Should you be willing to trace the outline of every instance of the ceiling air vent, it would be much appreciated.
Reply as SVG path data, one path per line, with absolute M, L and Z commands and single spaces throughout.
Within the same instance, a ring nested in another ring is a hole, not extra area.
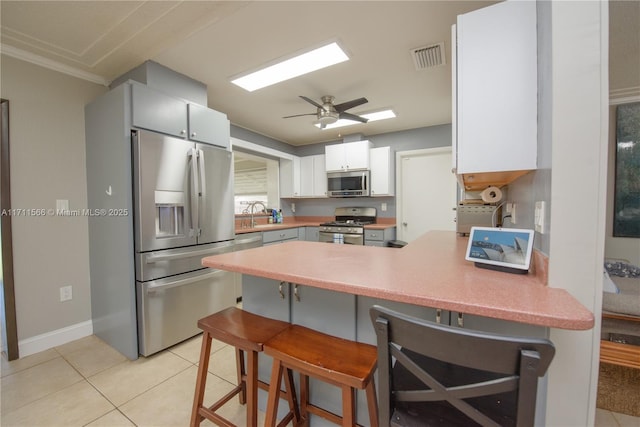
M 444 42 L 436 44 L 412 49 L 411 52 L 414 62 L 417 71 L 422 70 L 443 65 L 446 63 L 445 59 Z

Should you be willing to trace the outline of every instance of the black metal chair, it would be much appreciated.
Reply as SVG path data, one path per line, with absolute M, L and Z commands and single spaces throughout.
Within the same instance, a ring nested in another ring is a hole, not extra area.
M 379 384 L 379 427 L 398 426 L 534 426 L 534 421 L 538 377 L 544 375 L 555 353 L 554 345 L 547 339 L 515 337 L 469 330 L 430 322 L 374 305 L 369 311 L 377 337 Z

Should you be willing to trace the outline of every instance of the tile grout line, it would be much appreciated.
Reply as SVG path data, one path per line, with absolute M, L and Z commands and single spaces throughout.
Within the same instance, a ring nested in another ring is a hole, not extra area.
M 77 381 L 70 384 L 60 389 L 53 391 L 42 396 L 32 401 L 27 402 L 8 411 L 9 412 L 0 411 L 4 415 L 10 414 L 26 406 L 33 404 L 51 396 L 57 393 L 61 392 L 82 382 L 82 381 L 86 381 L 86 378 L 72 365 L 63 357 L 61 353 L 54 348 L 59 356 L 48 360 L 41 363 L 36 364 L 25 369 L 19 371 L 2 378 L 7 378 L 16 374 L 21 373 L 50 362 L 58 358 L 60 358 L 75 371 L 79 374 L 81 378 Z

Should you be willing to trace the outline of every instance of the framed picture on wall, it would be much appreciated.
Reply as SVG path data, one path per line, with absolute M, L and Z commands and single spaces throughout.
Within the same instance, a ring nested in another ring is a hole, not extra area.
M 613 237 L 640 237 L 640 102 L 618 105 L 616 112 L 616 164 L 614 207 Z

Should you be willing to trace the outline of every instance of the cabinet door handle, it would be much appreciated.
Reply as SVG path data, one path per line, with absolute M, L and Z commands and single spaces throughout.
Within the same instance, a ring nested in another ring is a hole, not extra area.
M 463 313 L 458 313 L 457 319 L 457 323 L 459 327 L 464 327 L 464 322 Z
M 191 135 L 191 137 L 196 137 L 197 136 L 196 132 L 192 132 Z
M 186 132 L 186 129 L 182 129 L 184 130 L 180 130 L 182 131 L 180 132 L 182 135 L 186 134 L 187 130 Z
M 298 286 L 296 283 L 294 286 L 294 296 L 296 301 L 300 302 L 300 296 L 298 290 Z
M 285 283 L 284 281 L 281 281 L 279 285 L 279 291 L 280 297 L 281 299 L 285 299 L 285 295 L 283 289 L 283 287 Z
M 440 324 L 441 323 L 441 319 L 442 311 L 441 309 L 436 309 L 436 323 Z

